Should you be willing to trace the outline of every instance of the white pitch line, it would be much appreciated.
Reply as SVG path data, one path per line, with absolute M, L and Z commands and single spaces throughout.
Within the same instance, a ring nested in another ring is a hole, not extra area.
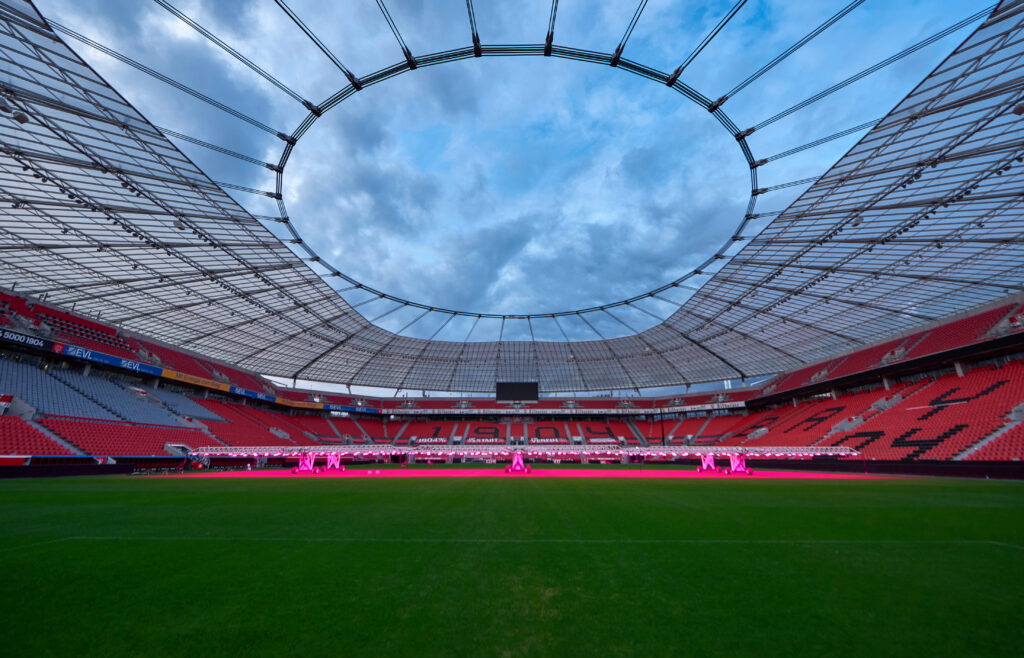
M 60 538 L 25 544 L 0 548 L 0 552 L 4 552 L 41 546 L 51 544 L 59 543 L 79 539 L 76 537 L 64 537 Z
M 992 540 L 940 539 L 766 539 L 659 538 L 645 539 L 625 538 L 621 539 L 601 538 L 417 538 L 407 537 L 376 538 L 354 537 L 297 537 L 151 536 L 84 535 L 68 537 L 16 547 L 9 547 L 1 550 L 10 550 L 67 541 L 140 541 L 249 542 L 355 543 L 403 543 L 418 544 L 443 543 L 466 544 L 676 544 L 680 545 L 723 544 L 754 544 L 773 545 L 818 544 L 823 545 L 834 544 L 863 545 L 882 544 L 965 545 L 993 545 L 1024 551 L 1024 546 L 1017 544 Z

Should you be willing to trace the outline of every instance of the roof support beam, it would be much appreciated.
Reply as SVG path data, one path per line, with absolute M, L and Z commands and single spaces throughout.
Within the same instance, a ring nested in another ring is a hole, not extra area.
M 756 124 L 744 132 L 748 134 L 757 131 L 842 89 L 945 37 L 989 15 L 996 5 L 992 5 L 922 40 L 886 59 L 853 75 L 838 83 Z
M 275 129 L 198 91 L 132 59 L 118 52 L 51 20 L 50 24 L 55 30 L 73 38 L 138 70 L 228 114 L 281 139 L 288 142 L 291 138 Z
M 186 24 L 241 63 L 315 114 L 319 114 L 319 109 L 296 92 L 281 82 L 223 41 L 218 37 L 165 0 L 153 0 L 158 4 Z
M 669 77 L 666 82 L 667 86 L 673 87 L 682 73 L 689 65 L 726 25 L 743 6 L 747 0 L 738 0 L 730 10 L 708 34 L 704 38 L 678 67 L 674 71 Z
M 354 89 L 358 91 L 362 89 L 362 85 L 359 79 L 348 69 L 344 65 L 327 47 L 283 0 L 275 0 L 276 4 L 286 13 L 293 22 L 342 73 L 348 80 Z
M 721 97 L 712 105 L 712 111 L 716 110 L 730 98 L 773 68 L 831 26 L 851 11 L 864 2 L 864 0 L 855 0 L 827 20 L 784 51 Z

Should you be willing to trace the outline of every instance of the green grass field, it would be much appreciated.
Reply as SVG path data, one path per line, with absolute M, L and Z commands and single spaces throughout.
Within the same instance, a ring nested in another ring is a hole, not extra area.
M 1024 483 L 938 479 L 870 480 L 684 480 L 434 479 L 430 480 L 70 478 L 0 481 L 0 557 L 5 565 L 0 600 L 4 655 L 350 655 L 724 655 L 1019 656 L 1024 637 Z

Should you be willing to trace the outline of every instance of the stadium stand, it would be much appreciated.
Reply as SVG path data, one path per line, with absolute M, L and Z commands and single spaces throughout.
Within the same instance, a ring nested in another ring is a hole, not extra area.
M 910 358 L 932 354 L 949 350 L 972 342 L 980 338 L 1000 319 L 1013 309 L 1013 305 L 1006 305 L 950 323 L 938 326 L 928 332 L 918 344 L 907 353 L 906 358 Z
M 161 400 L 164 405 L 180 416 L 187 418 L 194 418 L 203 421 L 207 420 L 224 422 L 224 419 L 185 395 L 165 388 L 151 389 L 146 388 L 147 392 Z
M 172 370 L 207 379 L 212 379 L 213 374 L 197 360 L 190 356 L 150 342 L 140 340 L 139 343 L 144 350 L 155 356 L 162 366 Z
M 800 406 L 800 413 L 766 426 L 768 431 L 755 438 L 748 438 L 737 445 L 750 446 L 810 446 L 826 437 L 833 427 L 843 421 L 848 421 L 864 412 L 880 399 L 884 399 L 885 390 L 872 389 L 834 399 L 829 396 Z
M 750 417 L 730 414 L 711 416 L 693 439 L 692 444 L 697 445 L 735 445 L 735 441 L 725 441 L 735 428 L 750 420 Z
M 121 386 L 98 375 L 87 376 L 72 369 L 61 370 L 51 369 L 50 374 L 69 387 L 121 419 L 144 424 L 163 425 L 180 425 L 179 419 L 160 404 L 158 400 L 146 401 L 131 393 Z
M 467 422 L 464 431 L 464 437 L 463 442 L 466 444 L 502 444 L 506 443 L 508 436 L 508 428 L 506 423 L 486 422 Z
M 212 444 L 210 437 L 201 431 L 176 427 L 166 427 L 127 423 L 112 423 L 86 419 L 51 416 L 40 417 L 39 423 L 88 454 L 99 456 L 174 456 L 163 448 L 167 443 L 185 445 L 192 449 Z
M 28 423 L 16 416 L 0 415 L 0 454 L 9 455 L 73 455 L 74 453 L 57 443 Z
M 111 355 L 134 360 L 138 357 L 131 345 L 119 336 L 114 329 L 83 320 L 57 310 L 37 307 L 35 311 L 35 317 L 52 329 L 54 339 L 78 345 L 93 350 L 104 352 Z
M 253 422 L 260 425 L 273 434 L 277 432 L 282 432 L 294 443 L 300 445 L 318 445 L 318 442 L 307 435 L 302 428 L 295 424 L 291 415 L 256 406 L 250 406 L 234 405 L 234 410 L 238 413 L 247 417 Z
M 668 421 L 652 420 L 634 420 L 633 424 L 650 445 L 659 445 L 663 444 L 665 438 L 676 424 L 675 420 Z
M 677 445 L 686 444 L 693 441 L 697 434 L 708 420 L 708 416 L 696 416 L 682 419 L 671 432 L 670 444 Z
M 292 424 L 301 429 L 321 439 L 325 439 L 329 441 L 339 441 L 341 437 L 336 432 L 334 426 L 330 424 L 326 417 L 315 414 L 297 414 L 291 418 Z
M 223 364 L 204 361 L 200 361 L 201 365 L 205 368 L 209 370 L 215 379 L 221 379 L 227 383 L 258 392 L 272 392 L 273 390 L 268 383 L 256 376 L 231 367 Z
M 587 444 L 597 445 L 608 444 L 620 444 L 620 437 L 627 440 L 630 444 L 638 444 L 639 442 L 631 433 L 626 435 L 617 435 L 615 431 L 611 425 L 607 423 L 591 422 L 581 422 L 577 424 L 580 430 L 580 434 L 584 439 Z
M 33 406 L 38 413 L 116 421 L 123 420 L 67 386 L 47 371 L 57 370 L 53 368 L 45 370 L 23 361 L 0 358 L 0 381 L 5 392 L 9 392 Z
M 967 460 L 976 461 L 990 460 L 995 461 L 1019 461 L 1024 460 L 1024 422 L 1019 421 L 1004 433 L 966 457 Z
M 570 443 L 571 434 L 565 422 L 538 422 L 526 424 L 526 435 L 530 444 L 541 445 L 562 444 L 566 444 Z
M 275 434 L 262 424 L 252 419 L 244 406 L 212 399 L 198 400 L 196 402 L 223 418 L 225 422 L 203 421 L 210 432 L 226 445 L 233 446 L 268 446 L 295 445 L 286 432 Z
M 457 433 L 458 423 L 443 421 L 409 421 L 404 428 L 401 428 L 399 437 L 407 439 L 418 438 L 443 438 L 447 440 L 461 435 Z
M 361 427 L 350 417 L 331 417 L 329 421 L 336 429 L 336 434 L 342 437 L 350 437 L 354 443 L 363 443 L 369 438 L 364 435 Z
M 885 356 L 897 346 L 903 340 L 893 340 L 849 354 L 835 365 L 833 369 L 828 371 L 828 378 L 831 379 L 865 371 L 877 366 Z
M 857 427 L 854 431 L 840 433 L 822 445 L 848 445 L 858 450 L 868 459 L 908 460 L 913 459 L 950 459 L 974 445 L 1007 423 L 1007 414 L 1024 401 L 1024 363 L 1015 362 L 999 369 L 984 367 L 971 371 L 961 378 L 952 373 L 940 377 L 926 386 L 919 388 L 895 405 Z

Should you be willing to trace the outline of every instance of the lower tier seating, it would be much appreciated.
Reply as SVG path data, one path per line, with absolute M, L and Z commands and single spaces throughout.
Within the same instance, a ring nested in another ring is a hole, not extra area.
M 976 461 L 988 460 L 993 461 L 1019 461 L 1024 460 L 1024 422 L 1020 422 L 990 443 L 986 444 L 967 457 L 967 460 Z
M 221 441 L 227 445 L 234 446 L 281 446 L 296 445 L 288 438 L 284 438 L 273 433 L 264 425 L 254 419 L 245 406 L 209 399 L 202 400 L 196 399 L 195 401 L 226 420 L 225 422 L 203 421 L 208 429 Z
M 16 416 L 0 415 L 0 454 L 9 455 L 71 455 L 75 454 L 64 446 L 52 440 L 35 427 Z
M 571 432 L 565 422 L 546 422 L 530 423 L 526 424 L 526 436 L 529 443 L 535 445 L 569 444 L 571 441 Z
M 820 445 L 846 445 L 856 449 L 869 459 L 903 460 L 922 459 L 951 459 L 981 441 L 1007 423 L 1007 414 L 1024 401 L 1024 362 L 1014 362 L 1002 368 L 979 368 L 962 377 L 952 374 L 943 376 L 905 398 L 901 402 L 850 431 L 834 435 Z
M 99 456 L 174 456 L 163 448 L 168 443 L 185 445 L 193 449 L 209 445 L 212 441 L 209 436 L 198 430 L 181 428 L 95 421 L 86 419 L 55 417 L 40 417 L 39 423 L 88 454 Z
M 472 422 L 468 422 L 464 430 L 464 437 L 463 442 L 466 444 L 505 444 L 507 437 L 508 427 L 506 423 Z

